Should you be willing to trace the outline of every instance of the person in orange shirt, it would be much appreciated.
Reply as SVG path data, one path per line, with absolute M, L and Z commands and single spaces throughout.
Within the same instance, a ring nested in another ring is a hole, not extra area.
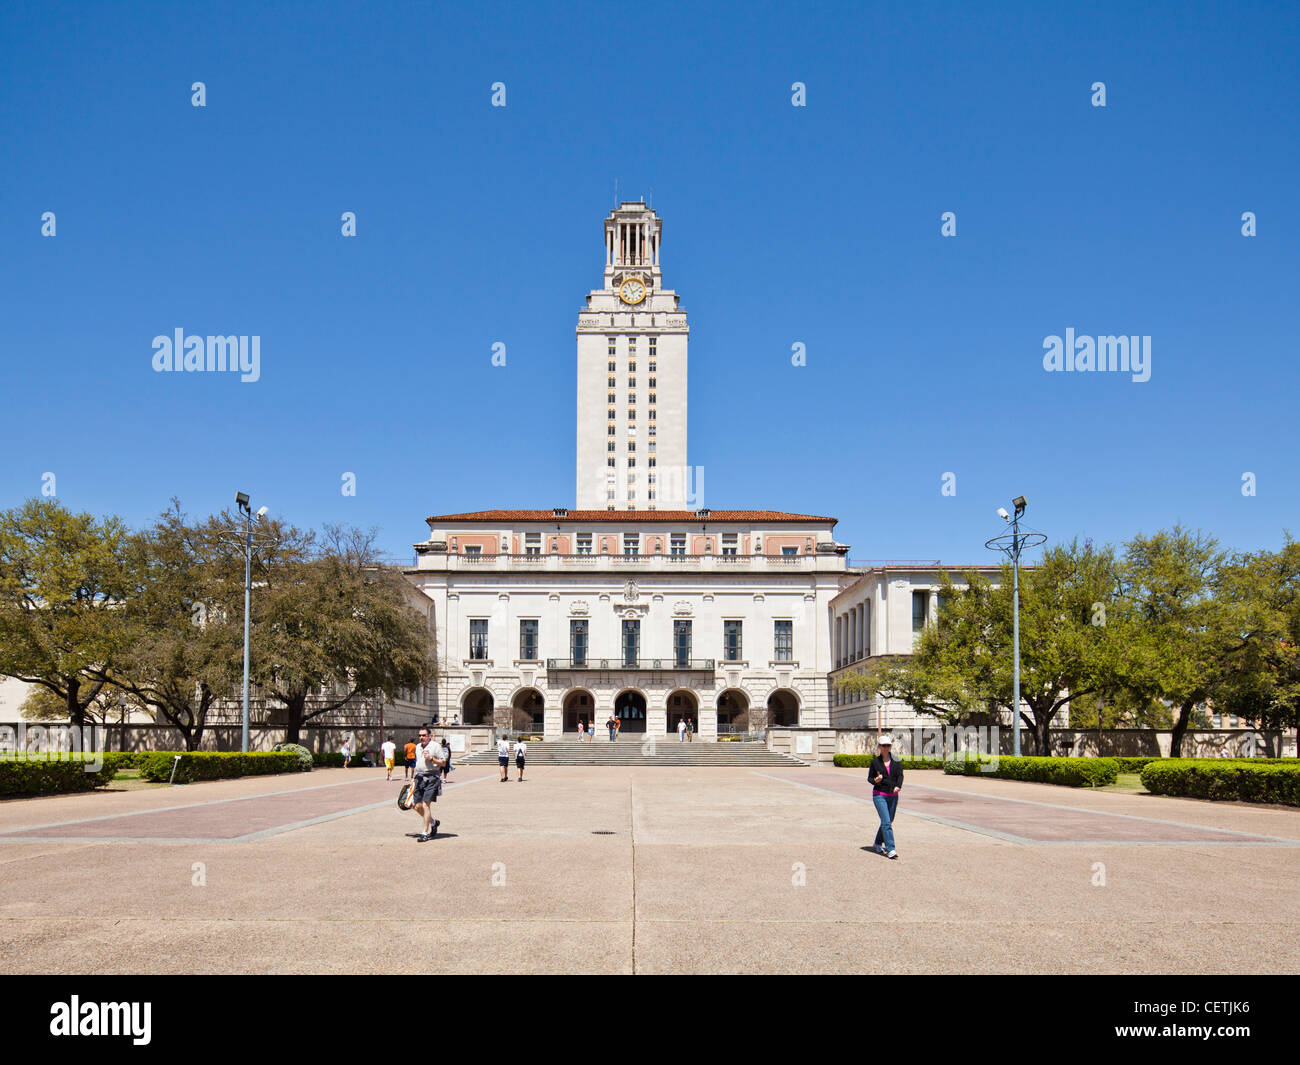
M 405 775 L 404 779 L 410 779 L 414 771 L 416 750 L 416 743 L 412 741 L 405 744 L 404 748 L 405 762 Z

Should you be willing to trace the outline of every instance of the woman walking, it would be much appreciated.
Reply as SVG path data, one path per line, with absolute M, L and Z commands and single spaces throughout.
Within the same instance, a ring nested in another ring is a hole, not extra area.
M 898 857 L 892 828 L 903 779 L 903 764 L 892 756 L 892 738 L 886 733 L 878 739 L 878 754 L 873 758 L 868 774 L 873 787 L 873 802 L 880 820 L 880 825 L 872 850 L 893 860 Z

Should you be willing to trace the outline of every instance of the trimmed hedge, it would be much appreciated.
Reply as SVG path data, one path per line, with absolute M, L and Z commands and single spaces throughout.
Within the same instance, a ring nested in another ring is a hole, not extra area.
M 1300 764 L 1295 759 L 1273 760 L 1251 759 L 1163 759 L 1143 767 L 1140 776 L 1142 784 L 1153 794 L 1220 800 L 1271 803 L 1300 806 Z
M 104 753 L 102 767 L 97 771 L 87 772 L 80 757 L 59 760 L 25 759 L 0 759 L 0 795 L 7 796 L 25 795 L 29 796 L 88 791 L 109 784 L 122 763 L 120 754 Z
M 159 751 L 144 753 L 138 760 L 141 779 L 165 782 L 172 779 L 177 783 L 234 778 L 245 776 L 295 772 L 301 769 L 298 755 L 291 752 L 259 752 L 245 754 L 241 752 L 172 752 Z M 180 761 L 172 778 L 173 760 L 178 754 Z
M 1097 787 L 1116 783 L 1119 767 L 1114 758 L 1028 756 L 1024 757 L 998 756 L 995 762 L 987 755 L 959 760 L 950 760 L 943 765 L 944 773 L 952 775 L 985 776 L 1074 787 Z
M 319 767 L 342 767 L 344 763 L 344 756 L 339 752 L 318 752 L 311 755 L 313 765 Z
M 875 755 L 865 755 L 838 753 L 833 756 L 833 764 L 838 767 L 868 768 Z M 897 759 L 902 762 L 905 769 L 941 769 L 944 765 L 944 760 L 940 758 L 928 757 L 911 757 L 901 756 Z

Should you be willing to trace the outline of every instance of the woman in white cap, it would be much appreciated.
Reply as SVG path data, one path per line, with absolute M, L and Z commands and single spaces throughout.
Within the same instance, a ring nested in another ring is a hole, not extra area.
M 873 787 L 873 803 L 879 816 L 880 824 L 872 850 L 884 855 L 891 859 L 898 859 L 892 827 L 903 779 L 903 769 L 901 761 L 892 757 L 892 737 L 885 733 L 878 740 L 878 754 L 873 758 L 868 774 Z

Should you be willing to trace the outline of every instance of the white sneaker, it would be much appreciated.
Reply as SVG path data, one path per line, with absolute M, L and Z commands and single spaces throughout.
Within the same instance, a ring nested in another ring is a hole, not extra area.
M 898 854 L 896 850 L 890 850 L 886 856 L 891 859 L 898 859 Z

